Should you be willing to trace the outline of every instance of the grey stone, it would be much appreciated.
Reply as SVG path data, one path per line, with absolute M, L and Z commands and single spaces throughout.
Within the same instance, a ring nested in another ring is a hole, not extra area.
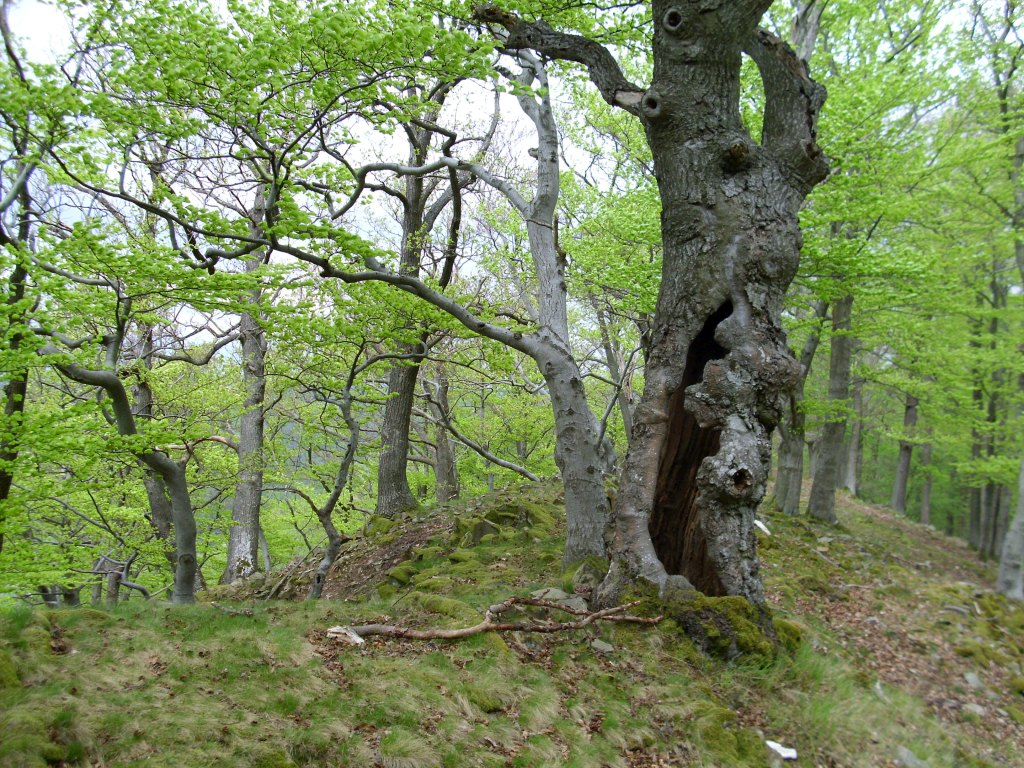
M 901 745 L 897 747 L 897 757 L 898 763 L 906 768 L 930 768 L 929 764 L 916 756 L 912 751 Z
M 964 705 L 963 710 L 971 713 L 981 718 L 986 717 L 988 713 L 985 707 L 982 706 L 973 702 L 971 702 Z
M 599 639 L 590 640 L 590 647 L 596 652 L 603 654 L 608 654 L 613 652 L 615 648 L 611 644 Z
M 969 671 L 964 674 L 965 680 L 971 688 L 978 689 L 984 688 L 984 684 L 978 675 L 974 671 Z
M 552 602 L 561 602 L 570 598 L 569 594 L 562 590 L 554 587 L 550 587 L 537 590 L 531 593 L 531 597 L 535 599 L 544 600 Z

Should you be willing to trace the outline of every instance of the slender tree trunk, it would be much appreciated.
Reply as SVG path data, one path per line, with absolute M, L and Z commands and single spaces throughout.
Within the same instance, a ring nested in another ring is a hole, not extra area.
M 249 577 L 258 569 L 260 530 L 260 513 L 263 485 L 264 404 L 266 389 L 266 336 L 259 319 L 262 290 L 256 289 L 248 294 L 253 309 L 242 314 L 240 320 L 240 338 L 242 350 L 243 381 L 246 392 L 240 423 L 238 448 L 239 480 L 236 487 L 232 509 L 232 523 L 228 541 L 227 564 L 221 583 L 231 583 L 236 579 Z M 259 270 L 263 263 L 262 257 L 248 261 L 245 270 L 251 273 Z
M 351 411 L 351 390 L 355 373 L 354 368 L 340 400 L 340 406 L 349 431 L 349 436 L 345 452 L 340 462 L 331 494 L 324 504 L 314 510 L 328 538 L 328 545 L 314 575 L 307 599 L 319 599 L 331 568 L 339 555 L 342 546 L 347 539 L 337 529 L 333 522 L 333 514 L 349 481 L 360 437 L 360 424 Z
M 595 305 L 605 359 L 611 379 L 619 387 L 616 396 L 617 406 L 623 421 L 624 429 L 627 438 L 632 433 L 633 415 L 631 402 L 632 398 L 632 389 L 628 380 L 629 371 L 625 370 L 624 361 L 620 347 L 610 336 L 607 319 L 604 312 L 596 307 L 596 300 L 592 298 L 592 303 Z
M 921 465 L 923 473 L 920 506 L 920 522 L 925 525 L 931 525 L 931 501 L 932 485 L 933 481 L 931 472 L 932 448 L 931 442 L 927 442 L 921 445 Z
M 14 465 L 20 453 L 20 442 L 21 424 L 25 411 L 28 386 L 28 368 L 20 367 L 6 372 L 8 379 L 3 388 L 3 422 L 0 426 L 0 522 L 7 515 L 6 507 L 14 481 Z M 6 334 L 9 354 L 16 355 L 23 344 L 24 334 L 19 327 L 25 323 L 25 314 L 19 308 L 24 300 L 28 275 L 23 265 L 19 264 L 14 267 L 8 282 L 8 289 L 6 301 L 9 317 Z M 3 549 L 4 533 L 0 528 L 0 553 Z M 24 235 L 28 234 L 27 218 L 23 218 Z
M 136 417 L 145 421 L 152 420 L 154 413 L 154 398 L 149 379 L 153 363 L 153 328 L 148 326 L 142 329 L 141 338 L 142 344 L 138 359 L 137 379 L 133 388 L 134 413 Z M 170 540 L 172 520 L 171 504 L 166 485 L 161 477 L 154 469 L 143 466 L 143 482 L 150 508 L 150 522 L 158 538 L 165 541 Z M 174 556 L 171 550 L 169 557 L 173 562 Z
M 175 571 L 171 601 L 177 603 L 191 603 L 195 601 L 195 584 L 197 573 L 196 540 L 196 523 L 187 483 L 185 465 L 172 459 L 161 450 L 144 450 L 137 454 L 139 461 L 159 475 L 168 489 L 175 543 Z M 135 419 L 127 392 L 118 374 L 111 370 L 90 370 L 71 364 L 59 364 L 57 368 L 69 378 L 83 384 L 102 388 L 108 396 L 118 434 L 130 437 L 138 434 Z M 49 348 L 40 351 L 44 355 L 60 352 Z
M 906 514 L 906 499 L 909 480 L 913 447 L 912 439 L 918 416 L 918 398 L 908 393 L 906 397 L 903 425 L 903 435 L 900 442 L 895 475 L 891 497 L 890 506 L 896 513 Z
M 567 532 L 563 561 L 566 565 L 578 562 L 590 556 L 606 557 L 605 535 L 608 524 L 609 501 L 604 484 L 604 475 L 611 470 L 614 459 L 605 452 L 600 436 L 600 426 L 586 400 L 582 374 L 571 354 L 559 354 L 553 350 L 546 350 L 536 358 L 547 385 L 555 415 L 555 461 L 561 473 L 565 487 Z
M 801 374 L 788 399 L 788 408 L 785 416 L 779 424 L 781 439 L 778 455 L 778 467 L 775 491 L 775 504 L 777 509 L 790 516 L 799 514 L 803 475 L 803 466 L 806 416 L 801 407 L 805 383 L 810 372 L 814 357 L 820 342 L 820 322 L 825 316 L 828 306 L 827 302 L 819 301 L 815 307 L 814 314 L 817 322 L 806 340 L 799 359 Z
M 863 380 L 858 378 L 853 382 L 853 413 L 843 475 L 842 485 L 852 496 L 857 497 L 859 493 L 859 485 L 863 455 L 862 435 L 863 425 Z
M 438 503 L 443 503 L 459 497 L 459 483 L 457 467 L 453 448 L 445 424 L 449 422 L 451 409 L 448 400 L 448 391 L 449 385 L 446 371 L 443 365 L 438 365 L 436 377 L 432 387 L 430 406 L 436 422 L 434 428 L 435 456 L 435 492 Z
M 837 520 L 834 508 L 846 419 L 835 412 L 844 408 L 848 400 L 852 343 L 850 332 L 853 297 L 849 294 L 833 303 L 833 333 L 831 345 L 829 383 L 829 404 L 835 410 L 822 428 L 818 460 L 813 479 L 808 511 L 812 517 L 834 524 Z

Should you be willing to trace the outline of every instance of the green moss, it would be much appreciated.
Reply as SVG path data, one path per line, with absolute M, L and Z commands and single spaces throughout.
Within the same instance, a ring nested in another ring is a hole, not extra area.
M 277 748 L 270 748 L 257 752 L 256 755 L 250 757 L 252 768 L 293 768 L 297 765 L 287 754 L 285 751 Z
M 1011 679 L 1009 683 L 1010 689 L 1015 693 L 1024 695 L 1024 676 L 1018 676 Z
M 446 616 L 464 622 L 478 623 L 482 618 L 479 612 L 464 602 L 445 596 L 418 591 L 414 591 L 407 596 L 407 601 L 416 605 L 428 612 Z
M 785 650 L 791 653 L 795 652 L 803 640 L 806 628 L 801 624 L 777 617 L 773 617 L 773 624 L 780 643 Z
M 33 768 L 63 761 L 66 757 L 66 749 L 51 740 L 46 722 L 39 714 L 22 710 L 13 710 L 0 721 L 0 733 L 5 734 L 0 744 L 0 765 L 16 768 Z
M 452 588 L 454 583 L 451 577 L 445 576 L 436 576 L 432 575 L 427 577 L 415 577 L 411 580 L 417 590 L 431 592 L 443 592 L 448 591 Z
M 409 563 L 401 563 L 388 571 L 387 576 L 399 585 L 403 586 L 409 583 L 416 571 L 415 567 Z
M 20 687 L 20 682 L 15 663 L 13 658 L 9 652 L 0 647 L 0 691 L 7 689 Z
M 449 560 L 455 563 L 460 563 L 478 559 L 478 554 L 471 549 L 459 548 L 447 555 Z
M 1019 708 L 1012 705 L 1007 705 L 1006 710 L 1011 719 L 1018 724 L 1024 725 L 1024 709 Z
M 561 588 L 565 591 L 585 594 L 593 591 L 601 582 L 608 571 L 609 563 L 606 559 L 592 556 L 566 568 L 563 572 L 561 582 Z
M 772 641 L 758 625 L 759 617 L 757 608 L 744 598 L 736 596 L 716 597 L 695 594 L 682 606 L 683 612 L 675 617 L 695 642 L 706 651 L 715 656 L 730 659 L 743 655 L 772 656 L 775 649 Z
M 398 525 L 398 521 L 383 516 L 375 515 L 371 516 L 365 527 L 367 536 L 374 538 L 378 538 L 392 531 Z

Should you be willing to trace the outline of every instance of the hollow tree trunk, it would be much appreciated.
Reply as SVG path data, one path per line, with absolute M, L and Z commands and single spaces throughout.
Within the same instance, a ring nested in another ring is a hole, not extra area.
M 778 466 L 775 489 L 775 507 L 785 514 L 791 516 L 799 514 L 803 475 L 803 465 L 806 417 L 800 405 L 803 399 L 804 386 L 820 341 L 820 324 L 816 324 L 806 340 L 799 359 L 800 369 L 799 377 L 788 399 L 788 407 L 784 417 L 779 424 L 781 439 L 778 455 Z M 816 321 L 823 319 L 827 311 L 828 303 L 819 300 L 814 311 Z
M 828 422 L 823 426 L 809 503 L 809 514 L 814 518 L 835 524 L 837 520 L 834 509 L 846 422 L 846 418 L 838 415 L 833 411 Z M 853 297 L 849 295 L 833 302 L 833 333 L 831 345 L 829 380 L 829 404 L 834 409 L 842 409 L 848 398 L 852 344 L 849 335 Z
M 890 506 L 896 513 L 906 514 L 906 500 L 913 448 L 913 443 L 910 439 L 917 422 L 918 412 L 918 398 L 908 393 L 906 399 L 903 426 L 903 436 L 900 442 Z
M 238 448 L 239 477 L 232 506 L 232 523 L 228 541 L 227 564 L 221 583 L 231 583 L 236 579 L 248 577 L 257 570 L 260 538 L 260 510 L 263 486 L 264 403 L 266 388 L 266 337 L 258 316 L 262 291 L 257 289 L 248 293 L 253 310 L 242 314 L 240 320 L 240 337 L 242 350 L 243 381 L 246 392 L 240 424 Z M 253 259 L 246 263 L 246 272 L 255 272 L 262 264 L 262 259 Z
M 654 2 L 654 82 L 638 104 L 653 154 L 662 202 L 663 276 L 653 330 L 644 397 L 637 410 L 616 513 L 615 561 L 602 589 L 604 601 L 614 597 L 622 575 L 698 589 L 709 595 L 742 595 L 760 607 L 764 602 L 753 527 L 755 509 L 764 493 L 771 455 L 770 435 L 782 414 L 785 396 L 798 379 L 799 367 L 788 351 L 779 321 L 784 294 L 798 266 L 801 238 L 796 215 L 807 193 L 825 176 L 826 164 L 814 144 L 813 123 L 824 94 L 809 79 L 791 51 L 772 36 L 754 29 L 763 7 L 745 3 L 720 4 L 710 8 Z M 760 69 L 767 97 L 763 145 L 752 143 L 736 110 L 741 49 L 746 49 Z

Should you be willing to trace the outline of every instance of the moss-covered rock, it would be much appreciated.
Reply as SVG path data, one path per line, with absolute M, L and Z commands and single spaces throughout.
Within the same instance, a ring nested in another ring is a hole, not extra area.
M 1018 676 L 1011 679 L 1009 683 L 1009 687 L 1014 693 L 1024 695 L 1024 676 Z
M 403 586 L 409 583 L 416 571 L 415 567 L 409 563 L 401 563 L 388 571 L 387 575 L 392 581 L 400 586 Z
M 448 555 L 449 560 L 455 563 L 459 563 L 478 559 L 478 554 L 471 549 L 461 548 L 455 550 Z

